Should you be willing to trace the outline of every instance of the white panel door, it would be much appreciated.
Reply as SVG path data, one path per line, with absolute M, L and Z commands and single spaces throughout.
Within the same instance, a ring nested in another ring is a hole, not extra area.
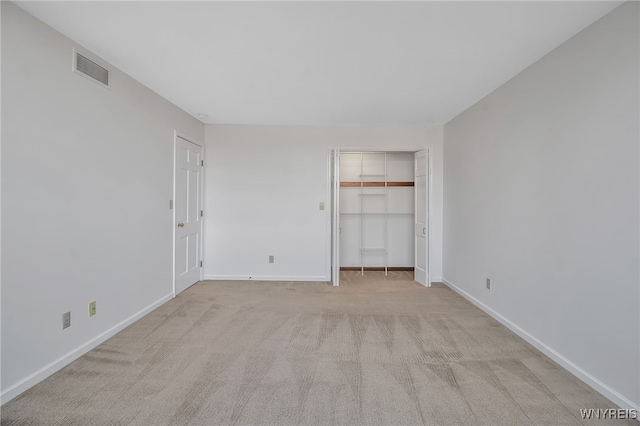
M 429 157 L 427 149 L 415 153 L 414 159 L 415 163 L 415 203 L 414 207 L 415 211 L 415 253 L 414 280 L 425 286 L 430 286 L 429 260 L 429 222 L 428 218 L 429 210 Z
M 201 249 L 201 219 L 202 197 L 201 185 L 202 163 L 202 147 L 177 136 L 175 151 L 175 224 L 175 294 L 179 293 L 200 280 L 202 264 Z
M 340 196 L 340 154 L 339 150 L 334 150 L 331 157 L 332 191 L 332 242 L 331 279 L 334 286 L 339 286 L 340 257 L 339 249 L 340 247 L 340 208 L 339 204 Z

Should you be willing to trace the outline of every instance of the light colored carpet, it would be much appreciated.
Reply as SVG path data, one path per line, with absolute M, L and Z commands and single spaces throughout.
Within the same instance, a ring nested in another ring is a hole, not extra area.
M 370 273 L 344 272 L 341 287 L 333 288 L 328 283 L 208 281 L 197 284 L 2 408 L 2 425 L 129 425 L 155 425 L 172 424 L 217 425 L 253 424 L 258 425 L 402 425 L 432 424 L 437 425 L 554 425 L 599 424 L 580 419 L 580 408 L 613 408 L 613 404 L 442 284 L 427 289 L 414 282 L 408 272 Z M 636 421 L 616 422 L 637 425 Z

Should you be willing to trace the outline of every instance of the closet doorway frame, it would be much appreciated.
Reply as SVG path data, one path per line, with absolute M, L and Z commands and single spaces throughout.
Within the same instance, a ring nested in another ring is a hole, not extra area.
M 397 152 L 414 154 L 420 151 L 426 151 L 427 161 L 427 211 L 426 223 L 427 233 L 427 274 L 425 287 L 431 287 L 432 230 L 431 229 L 433 172 L 432 149 L 427 147 L 411 148 L 396 148 L 348 147 L 329 146 L 327 156 L 327 186 L 326 191 L 328 203 L 326 227 L 329 236 L 326 251 L 326 275 L 334 287 L 339 286 L 339 280 L 340 256 L 339 252 L 340 242 L 339 219 L 340 214 L 339 209 L 340 190 L 339 173 L 337 182 L 333 181 L 334 172 L 339 171 L 339 153 L 370 152 L 390 153 Z M 338 154 L 338 163 L 334 163 L 336 150 Z M 338 226 L 333 227 L 334 219 Z M 414 164 L 414 179 L 415 177 L 415 162 Z M 414 242 L 416 237 L 414 233 Z M 416 255 L 414 251 L 414 260 Z

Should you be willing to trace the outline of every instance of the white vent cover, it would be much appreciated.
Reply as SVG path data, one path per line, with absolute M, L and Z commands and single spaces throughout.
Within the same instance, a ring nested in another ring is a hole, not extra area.
M 109 86 L 109 70 L 103 67 L 74 50 L 74 71 L 93 80 L 98 83 L 107 87 Z

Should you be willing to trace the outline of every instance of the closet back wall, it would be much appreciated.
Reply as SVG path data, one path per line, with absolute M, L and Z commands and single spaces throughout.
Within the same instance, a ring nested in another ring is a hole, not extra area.
M 340 268 L 381 268 L 414 267 L 415 263 L 414 249 L 415 239 L 414 189 L 415 163 L 415 152 L 388 152 L 345 152 L 340 154 Z M 411 186 L 396 186 L 399 182 Z
M 208 125 L 205 129 L 205 198 L 204 273 L 206 279 L 305 280 L 329 281 L 330 277 L 330 203 L 328 179 L 329 147 L 375 150 L 414 150 L 430 148 L 432 153 L 433 175 L 432 200 L 432 275 L 434 282 L 441 279 L 442 257 L 442 126 L 278 126 Z M 269 255 L 275 256 L 274 264 L 268 263 Z M 319 210 L 319 202 L 325 202 L 325 210 Z

